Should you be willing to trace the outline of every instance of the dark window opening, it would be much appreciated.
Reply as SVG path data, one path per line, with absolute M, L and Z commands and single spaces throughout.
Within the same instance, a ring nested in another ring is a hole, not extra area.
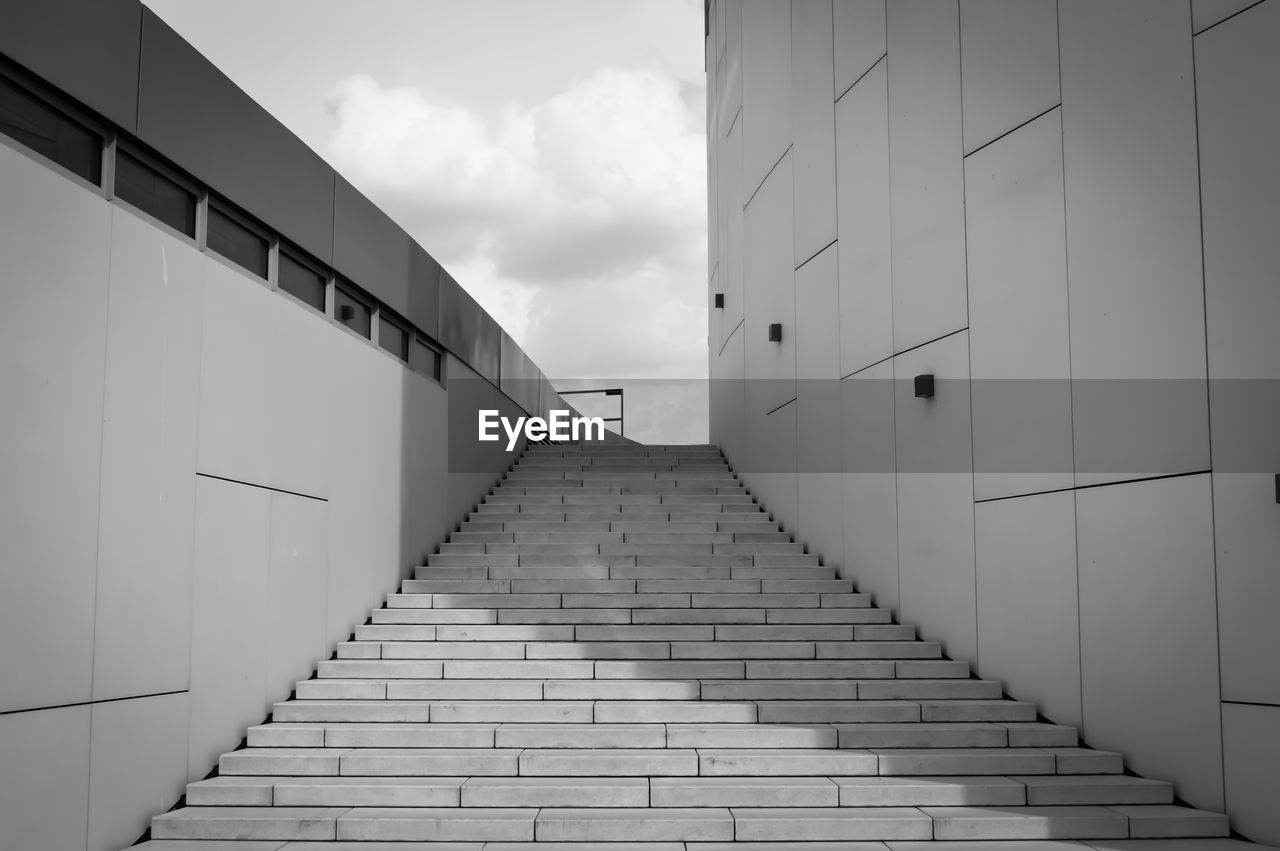
M 440 351 L 426 344 L 424 340 L 415 336 L 411 341 L 409 362 L 412 369 L 430 377 L 439 383 L 442 379 L 442 367 L 443 357 Z
M 371 339 L 371 325 L 372 313 L 371 308 L 362 301 L 355 297 L 352 293 L 341 286 L 336 286 L 335 290 L 334 307 L 336 320 L 367 339 Z
M 407 363 L 409 359 L 409 336 L 406 330 L 383 315 L 379 315 L 379 333 L 378 342 L 381 347 Z
M 207 247 L 263 279 L 268 277 L 269 242 L 263 237 L 211 204 L 208 212 Z
M 279 255 L 279 288 L 309 305 L 323 312 L 325 308 L 325 294 L 326 280 L 324 276 L 290 256 L 287 252 L 281 251 Z
M 195 236 L 196 206 L 196 195 L 192 192 L 149 167 L 124 151 L 117 150 L 114 195 L 191 238 Z
M 97 185 L 101 185 L 102 137 L 64 115 L 4 77 L 0 77 L 0 131 L 71 172 Z

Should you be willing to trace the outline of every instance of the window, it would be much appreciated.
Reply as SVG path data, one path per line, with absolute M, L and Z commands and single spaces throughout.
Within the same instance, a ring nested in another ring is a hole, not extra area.
M 196 205 L 196 194 L 163 175 L 125 151 L 117 149 L 114 192 L 115 196 L 189 237 L 195 237 Z
M 388 318 L 385 313 L 379 313 L 379 333 L 378 340 L 379 346 L 405 362 L 409 361 L 409 336 L 407 331 L 397 323 Z
M 0 76 L 0 131 L 71 172 L 96 185 L 101 185 L 102 137 L 66 116 L 10 80 Z
M 355 295 L 354 291 L 342 285 L 335 286 L 334 311 L 335 319 L 339 322 L 367 339 L 371 339 L 371 330 L 372 310 L 363 299 Z
M 281 251 L 279 255 L 279 264 L 278 269 L 279 279 L 278 284 L 279 288 L 309 305 L 323 312 L 325 308 L 325 294 L 326 280 L 325 276 L 306 265 L 286 251 Z
M 208 210 L 207 243 L 208 248 L 265 280 L 268 275 L 268 264 L 269 244 L 267 239 L 233 217 L 226 211 L 211 203 Z
M 409 362 L 412 369 L 430 377 L 438 382 L 442 381 L 443 375 L 443 356 L 439 350 L 431 346 L 422 338 L 415 335 L 411 341 L 410 347 Z

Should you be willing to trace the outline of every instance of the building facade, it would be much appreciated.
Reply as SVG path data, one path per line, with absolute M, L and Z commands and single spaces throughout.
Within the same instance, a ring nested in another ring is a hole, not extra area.
M 816 553 L 984 677 L 1003 678 L 1012 697 L 1036 701 L 1049 720 L 1079 726 L 1085 743 L 1122 751 L 1138 773 L 1172 779 L 1182 800 L 1230 814 L 1233 828 L 1256 841 L 1280 842 L 1271 767 L 1280 757 L 1280 631 L 1273 610 L 1280 597 L 1280 537 L 1278 409 L 1280 287 L 1276 286 L 1280 125 L 1273 92 L 1280 86 L 1280 2 L 1242 0 L 709 0 L 706 36 L 710 205 L 709 302 L 712 437 L 767 508 Z
M 0 849 L 115 849 L 130 845 L 240 738 L 269 712 L 459 522 L 513 460 L 501 444 L 476 443 L 477 409 L 513 416 L 565 406 L 537 367 L 429 253 L 137 0 L 6 2 L 0 3 L 0 274 L 8 306 L 0 320 L 0 466 L 4 471 L 0 547 Z

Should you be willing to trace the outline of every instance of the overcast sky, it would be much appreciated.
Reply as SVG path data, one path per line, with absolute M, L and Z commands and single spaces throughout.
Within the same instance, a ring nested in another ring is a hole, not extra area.
M 653 379 L 704 379 L 707 371 L 705 98 L 703 0 L 219 0 L 144 0 L 148 6 L 410 232 L 492 314 L 561 389 L 627 380 L 627 434 L 648 442 L 706 441 L 706 383 Z

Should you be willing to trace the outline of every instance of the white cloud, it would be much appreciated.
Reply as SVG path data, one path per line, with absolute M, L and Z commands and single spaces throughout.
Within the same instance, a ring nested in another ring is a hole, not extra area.
M 706 373 L 705 255 L 706 211 L 705 147 L 701 95 L 662 71 L 602 68 L 574 82 L 568 89 L 533 106 L 511 105 L 490 123 L 464 107 L 431 101 L 415 88 L 387 88 L 365 75 L 352 76 L 335 86 L 325 100 L 335 123 L 326 152 L 339 169 L 410 231 L 501 322 L 550 377 L 700 377 Z

